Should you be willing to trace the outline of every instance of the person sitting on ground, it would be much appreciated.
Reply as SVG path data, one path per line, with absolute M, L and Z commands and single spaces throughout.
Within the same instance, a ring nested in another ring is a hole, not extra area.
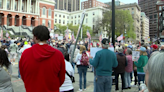
M 0 92 L 13 92 L 12 84 L 11 81 L 12 67 L 11 63 L 9 62 L 7 54 L 5 50 L 0 49 Z

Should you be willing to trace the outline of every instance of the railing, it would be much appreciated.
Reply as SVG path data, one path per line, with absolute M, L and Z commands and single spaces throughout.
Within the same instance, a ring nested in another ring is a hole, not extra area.
M 31 33 L 32 31 L 33 30 L 29 30 L 31 29 L 24 25 L 20 26 L 24 29 L 28 29 Z

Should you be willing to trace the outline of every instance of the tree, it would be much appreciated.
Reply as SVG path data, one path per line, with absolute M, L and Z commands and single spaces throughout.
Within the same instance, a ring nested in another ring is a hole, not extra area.
M 134 30 L 133 21 L 133 20 L 132 16 L 128 10 L 116 10 L 115 13 L 115 29 L 116 27 L 115 32 L 116 36 L 120 36 L 118 35 L 124 34 L 125 36 L 125 30 L 126 28 L 126 37 L 132 38 L 135 39 L 136 37 Z M 112 11 L 106 11 L 104 14 L 102 19 L 101 22 L 97 22 L 96 27 L 101 27 L 103 30 L 108 32 L 109 38 L 111 37 L 112 33 Z
M 58 32 L 64 34 L 65 34 L 65 30 L 66 30 L 68 26 L 68 30 L 69 28 L 74 34 L 76 36 L 78 31 L 79 25 L 75 25 L 75 26 L 72 24 L 67 24 L 67 26 L 59 24 L 54 25 L 59 29 L 57 29 L 55 30 L 56 34 Z M 92 31 L 91 27 L 84 25 L 82 26 L 83 34 L 83 38 L 86 38 L 87 37 L 86 33 L 88 29 L 90 33 L 90 35 L 92 35 Z

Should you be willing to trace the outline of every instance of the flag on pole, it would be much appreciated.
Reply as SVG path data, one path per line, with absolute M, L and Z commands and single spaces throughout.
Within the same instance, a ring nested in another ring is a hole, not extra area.
M 118 37 L 117 36 L 117 41 L 119 41 L 123 40 L 123 34 L 121 35 Z
M 66 41 L 68 41 L 69 36 L 69 32 L 68 27 L 67 27 L 65 35 Z
M 91 38 L 91 36 L 89 32 L 89 30 L 87 30 L 87 34 L 88 38 Z
M 3 40 L 3 31 L 1 27 L 1 32 L 0 37 L 1 35 L 0 39 Z
M 71 38 L 73 42 L 75 40 L 74 33 L 72 33 L 72 37 Z
M 99 38 L 100 44 L 102 40 L 102 33 L 101 31 Z

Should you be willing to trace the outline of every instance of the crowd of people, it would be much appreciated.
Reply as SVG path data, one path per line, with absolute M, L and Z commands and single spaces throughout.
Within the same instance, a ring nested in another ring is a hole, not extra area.
M 0 92 L 14 92 L 11 81 L 12 72 L 12 68 L 15 64 L 16 60 L 18 60 L 18 67 L 19 65 L 18 74 L 18 78 L 23 80 L 25 86 L 26 92 L 74 92 L 73 84 L 75 81 L 74 73 L 77 66 L 79 77 L 79 91 L 81 92 L 87 90 L 87 79 L 86 75 L 87 75 L 88 68 L 92 67 L 92 72 L 94 72 L 94 79 L 93 77 L 94 85 L 94 92 L 111 92 L 113 82 L 115 85 L 115 92 L 119 91 L 119 74 L 121 77 L 122 84 L 121 91 L 131 89 L 132 85 L 132 81 L 135 81 L 133 85 L 137 85 L 139 91 L 144 92 L 164 92 L 164 83 L 162 79 L 164 75 L 162 70 L 164 66 L 164 61 L 163 57 L 164 53 L 164 46 L 157 45 L 153 44 L 151 46 L 143 44 L 139 45 L 117 44 L 115 48 L 114 52 L 108 49 L 109 47 L 114 48 L 110 44 L 109 40 L 105 38 L 100 42 L 92 41 L 89 46 L 88 41 L 79 41 L 75 48 L 75 41 L 68 41 L 62 40 L 58 41 L 56 40 L 50 39 L 49 31 L 47 27 L 39 25 L 33 29 L 33 39 L 27 38 L 17 38 L 5 39 L 1 40 L 0 47 L 1 45 L 0 52 Z M 102 49 L 95 54 L 95 57 L 91 57 L 90 50 L 91 47 L 101 47 Z M 133 61 L 132 56 L 132 51 L 140 51 L 140 56 L 137 61 Z M 113 81 L 112 75 L 116 76 Z M 70 62 L 70 57 L 74 59 Z M 74 57 L 71 57 L 72 52 Z M 73 53 L 74 47 L 75 49 L 74 53 Z M 143 84 L 145 87 L 143 90 Z

